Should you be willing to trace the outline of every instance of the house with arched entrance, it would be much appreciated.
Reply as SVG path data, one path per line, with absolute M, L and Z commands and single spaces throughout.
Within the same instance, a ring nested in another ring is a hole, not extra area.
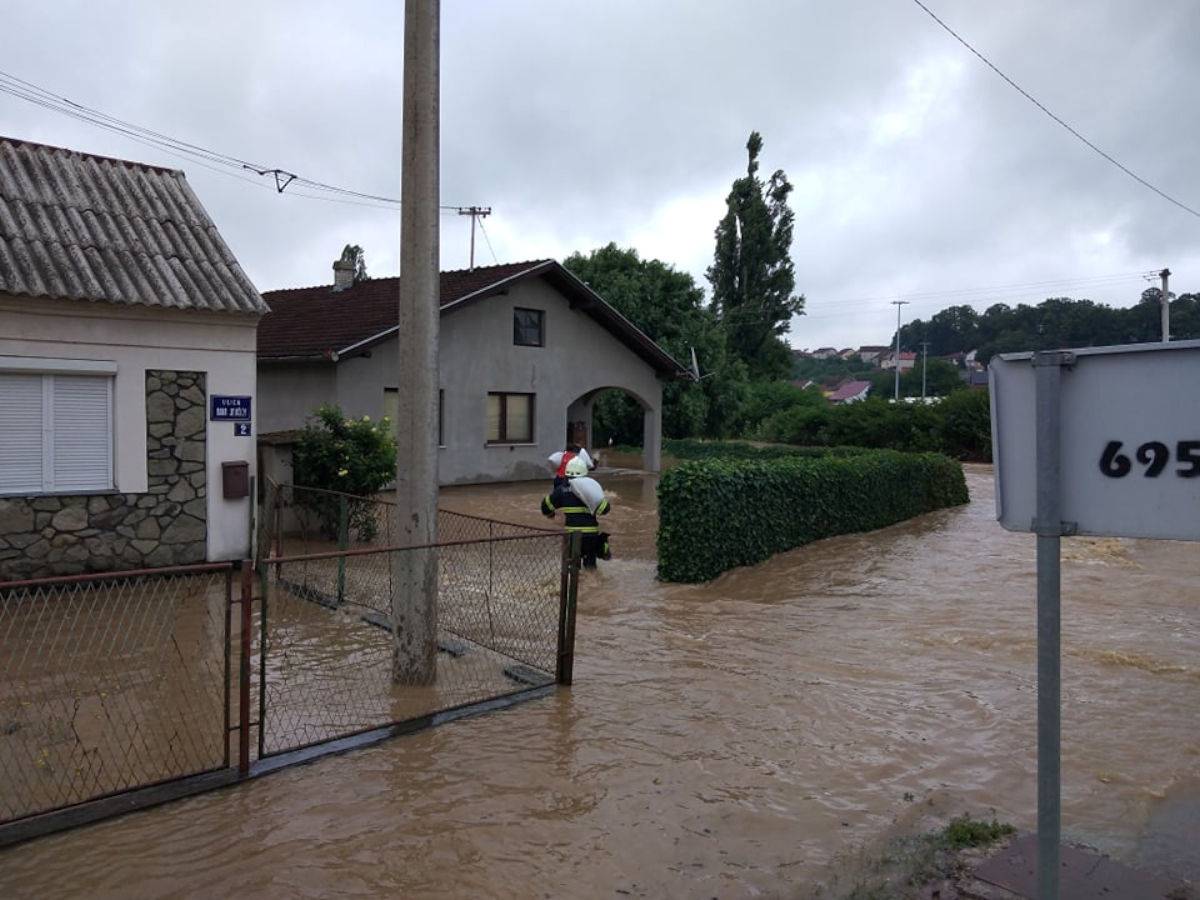
M 644 413 L 644 469 L 657 472 L 660 463 L 663 381 L 690 377 L 690 372 L 573 274 L 552 259 L 442 272 L 439 362 L 439 480 L 443 485 L 546 478 L 546 457 L 572 438 L 591 447 L 592 408 L 597 395 L 608 389 L 620 389 L 638 402 Z M 259 428 L 267 466 L 280 480 L 290 480 L 290 472 L 279 470 L 288 444 L 318 405 L 337 404 L 348 417 L 389 417 L 394 423 L 401 384 L 397 383 L 399 278 L 353 280 L 353 271 L 335 262 L 333 284 L 263 293 L 271 311 L 261 322 L 258 335 Z

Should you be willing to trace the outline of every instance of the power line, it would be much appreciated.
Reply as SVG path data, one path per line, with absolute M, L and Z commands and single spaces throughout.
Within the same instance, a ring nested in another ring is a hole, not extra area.
M 34 83 L 0 70 L 0 92 L 50 111 L 102 128 L 215 172 L 282 193 L 292 184 L 322 193 L 315 194 L 291 190 L 290 195 L 312 199 L 355 204 L 385 209 L 399 207 L 399 198 L 354 190 L 304 176 L 279 167 L 258 163 L 173 137 L 147 127 L 117 117 L 50 91 Z M 257 181 L 244 175 L 247 170 L 261 176 L 271 176 L 275 184 Z M 461 207 L 454 205 L 443 205 L 438 208 L 443 212 L 452 213 Z
M 482 234 L 488 247 L 489 251 L 493 258 L 494 264 L 498 265 L 498 259 L 495 253 L 484 225 L 483 218 L 479 217 L 479 226 Z
M 1133 179 L 1166 200 L 1194 216 L 1200 218 L 1200 212 L 1171 196 L 1136 173 L 1090 141 L 1064 120 L 1054 113 L 1015 82 L 972 45 L 951 28 L 920 0 L 912 0 L 916 4 L 940 26 L 1006 82 L 1039 109 L 1089 148 Z

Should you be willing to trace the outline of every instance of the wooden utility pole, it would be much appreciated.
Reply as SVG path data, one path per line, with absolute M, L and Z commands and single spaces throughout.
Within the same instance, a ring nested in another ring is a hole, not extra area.
M 427 546 L 436 542 L 438 486 L 437 445 L 438 352 L 440 304 L 439 225 L 439 46 L 440 0 L 405 0 L 399 328 L 396 521 L 399 544 Z M 438 561 L 435 549 L 393 552 L 391 610 L 394 627 L 394 681 L 407 684 L 431 684 L 436 678 Z
M 459 215 L 469 215 L 471 219 L 469 270 L 473 271 L 474 267 L 475 245 L 475 228 L 477 219 L 483 218 L 491 214 L 492 211 L 490 207 L 469 206 L 471 207 L 460 207 L 456 210 Z

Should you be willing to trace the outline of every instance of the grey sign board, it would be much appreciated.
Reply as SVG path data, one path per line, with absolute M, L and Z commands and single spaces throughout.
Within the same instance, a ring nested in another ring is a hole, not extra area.
M 1069 363 L 1062 368 L 1058 412 L 1060 428 L 1060 512 L 1069 532 L 1090 535 L 1187 540 L 1200 540 L 1200 341 L 1180 341 L 1167 344 L 1139 344 L 1066 351 Z M 997 517 L 1005 529 L 1032 532 L 1036 514 L 1035 371 L 1030 352 L 994 357 L 989 368 Z

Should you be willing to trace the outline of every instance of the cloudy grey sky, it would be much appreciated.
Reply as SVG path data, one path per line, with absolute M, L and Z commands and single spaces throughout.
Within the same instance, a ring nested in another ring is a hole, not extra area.
M 1146 284 L 1138 274 L 1170 265 L 1175 290 L 1200 290 L 1200 220 L 1165 202 L 1093 154 L 1002 82 L 908 0 L 710 1 L 694 0 L 442 0 L 442 202 L 492 206 L 487 232 L 500 262 L 569 254 L 615 241 L 690 271 L 702 283 L 729 183 L 745 169 L 745 138 L 753 128 L 764 134 L 763 169 L 784 168 L 794 183 L 796 285 L 808 296 L 810 314 L 794 321 L 791 342 L 798 347 L 882 343 L 893 333 L 895 296 L 914 299 L 904 314 L 926 316 L 951 302 L 1035 301 L 1049 295 L 1084 296 L 1127 306 Z M 399 195 L 403 4 L 397 0 L 205 0 L 50 0 L 38 4 L 4 0 L 0 69 L 96 108 L 187 141 L 366 192 Z M 1200 206 L 1200 5 L 1192 0 L 1013 0 L 1003 3 L 926 0 L 935 11 L 1026 89 L 1139 174 L 1195 208 Z M 362 243 L 372 275 L 397 272 L 399 213 L 375 206 L 310 199 L 246 181 L 0 94 L 0 134 L 182 168 L 259 290 L 325 282 L 343 244 Z M 443 217 L 443 265 L 450 269 L 467 264 L 468 219 Z M 481 237 L 476 260 L 493 259 Z

